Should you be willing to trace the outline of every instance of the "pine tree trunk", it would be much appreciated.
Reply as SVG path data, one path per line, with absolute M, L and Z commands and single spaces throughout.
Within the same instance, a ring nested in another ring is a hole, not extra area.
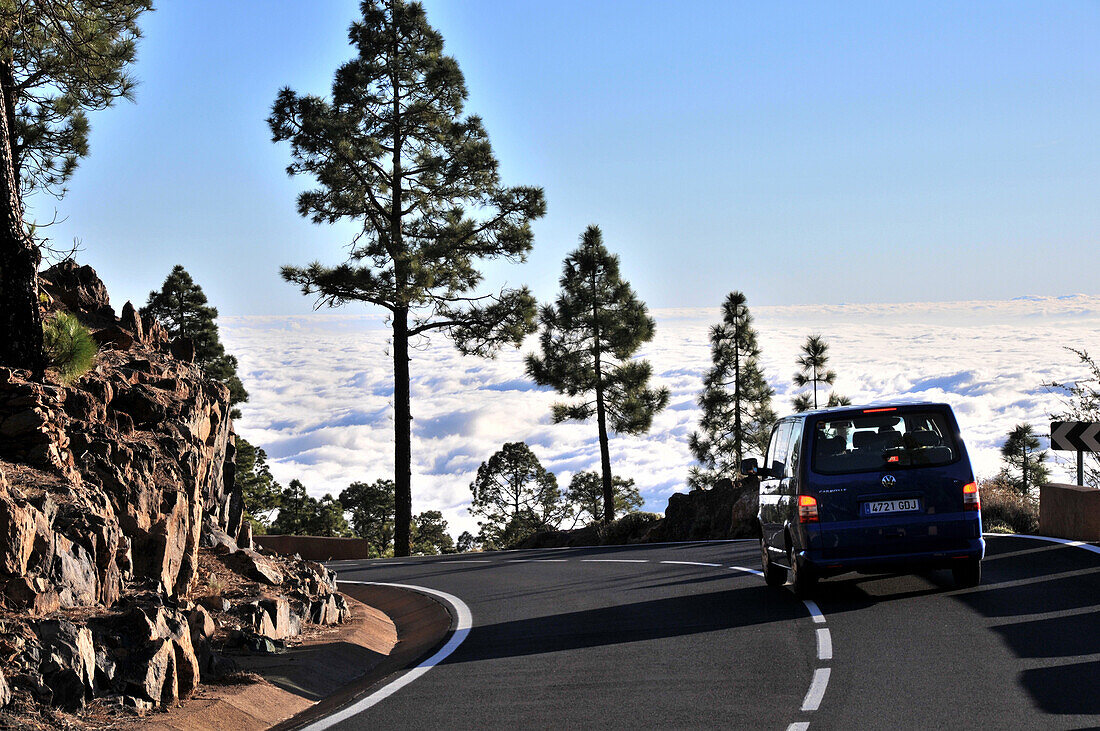
M 44 369 L 42 322 L 38 299 L 38 268 L 41 255 L 24 228 L 22 200 L 11 141 L 11 133 L 14 116 L 14 89 L 13 68 L 10 60 L 0 61 L 0 93 L 3 97 L 4 109 L 0 117 L 0 199 L 4 200 L 3 218 L 0 222 L 0 365 L 29 369 L 37 375 Z
M 406 556 L 410 555 L 411 497 L 411 430 L 410 375 L 407 323 L 408 310 L 398 310 L 393 316 L 393 342 L 395 433 L 395 509 L 394 556 Z
M 741 410 L 742 404 L 740 368 L 739 331 L 735 331 L 734 340 L 734 427 L 736 464 L 734 470 L 735 474 L 739 472 L 743 454 Z
M 604 501 L 604 522 L 612 522 L 615 518 L 614 496 L 609 451 L 608 435 L 606 425 L 606 418 L 603 394 L 603 387 L 602 382 L 597 384 L 596 392 L 597 408 L 597 417 L 601 458 L 602 482 Z

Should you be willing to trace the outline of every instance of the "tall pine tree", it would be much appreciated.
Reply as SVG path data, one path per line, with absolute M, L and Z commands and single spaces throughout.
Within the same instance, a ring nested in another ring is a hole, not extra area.
M 0 364 L 41 371 L 45 364 L 37 274 L 42 249 L 25 222 L 25 196 L 40 189 L 60 197 L 80 158 L 88 154 L 88 123 L 85 111 L 106 109 L 121 97 L 129 97 L 135 82 L 124 72 L 135 57 L 139 15 L 151 8 L 151 0 L 1 0 L 0 5 L 0 137 L 0 319 Z
M 698 431 L 691 433 L 688 446 L 700 465 L 691 469 L 687 483 L 694 488 L 710 487 L 723 477 L 733 479 L 746 452 L 750 449 L 762 454 L 766 449 L 771 427 L 777 418 L 770 404 L 774 392 L 767 383 L 759 363 L 760 352 L 745 295 L 736 290 L 730 293 L 723 304 L 723 319 L 721 324 L 713 326 L 710 334 L 713 365 L 704 377 L 703 388 L 697 401 L 702 410 Z
M 463 115 L 467 90 L 456 60 L 444 54 L 442 37 L 428 23 L 422 5 L 401 0 L 365 0 L 361 6 L 363 18 L 350 27 L 349 38 L 359 55 L 337 69 L 330 100 L 283 89 L 274 104 L 269 123 L 275 141 L 289 141 L 293 160 L 287 172 L 313 176 L 319 186 L 298 196 L 298 212 L 316 223 L 354 220 L 359 232 L 350 244 L 350 259 L 341 266 L 283 267 L 283 278 L 300 285 L 304 294 L 317 294 L 319 305 L 338 306 L 354 300 L 386 309 L 392 331 L 395 426 L 395 555 L 410 554 L 411 468 L 410 339 L 442 330 L 463 353 L 490 355 L 509 342 L 517 347 L 534 328 L 535 300 L 526 288 L 475 294 L 483 276 L 476 266 L 483 259 L 524 260 L 532 245 L 531 220 L 545 214 L 543 191 L 535 187 L 503 187 L 486 132 L 479 117 Z
M 1007 435 L 1001 449 L 1001 454 L 1005 464 L 1000 477 L 1023 495 L 1030 495 L 1031 488 L 1041 486 L 1049 481 L 1049 469 L 1046 464 L 1047 452 L 1040 449 L 1041 444 L 1031 425 L 1023 422 L 1015 426 Z
M 181 265 L 176 265 L 166 278 L 160 291 L 150 291 L 146 304 L 141 310 L 142 318 L 156 318 L 172 337 L 188 338 L 194 345 L 196 362 L 207 376 L 224 384 L 229 389 L 231 406 L 248 400 L 248 394 L 236 372 L 238 365 L 236 357 L 226 353 L 220 340 L 216 319 L 218 315 L 217 309 L 209 305 L 202 289 Z M 240 418 L 239 410 L 233 409 L 232 418 Z
M 540 338 L 541 356 L 529 355 L 526 361 L 528 374 L 540 385 L 549 385 L 568 397 L 582 397 L 581 401 L 553 405 L 553 421 L 584 420 L 596 416 L 600 446 L 605 522 L 615 519 L 614 491 L 608 440 L 609 429 L 626 435 L 648 432 L 655 414 L 668 405 L 669 389 L 648 387 L 652 366 L 646 361 L 632 358 L 640 347 L 654 338 L 655 323 L 628 283 L 620 277 L 618 257 L 610 254 L 603 244 L 601 230 L 593 224 L 583 233 L 580 246 L 565 259 L 560 285 L 562 290 L 555 304 L 543 307 L 540 313 Z
M 566 513 L 555 475 L 544 468 L 528 445 L 522 441 L 505 444 L 486 461 L 481 464 L 471 485 L 472 498 L 470 514 L 484 519 L 479 522 L 479 540 L 484 544 L 500 548 L 511 546 L 540 529 L 557 527 Z
M 812 393 L 797 394 L 791 401 L 796 413 L 819 408 L 818 388 L 833 384 L 837 377 L 836 372 L 828 369 L 829 345 L 820 334 L 811 334 L 808 338 L 797 361 L 799 368 L 793 378 L 795 386 L 800 388 L 812 384 Z M 833 391 L 828 398 L 827 407 L 850 405 L 852 400 Z

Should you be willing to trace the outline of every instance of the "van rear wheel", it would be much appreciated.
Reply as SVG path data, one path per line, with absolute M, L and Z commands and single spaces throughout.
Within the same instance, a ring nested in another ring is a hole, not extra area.
M 959 560 L 952 568 L 953 580 L 957 587 L 962 588 L 973 587 L 979 585 L 981 580 L 981 564 L 980 559 L 971 559 Z
M 762 572 L 767 585 L 773 587 L 779 587 L 784 585 L 787 580 L 788 571 L 780 566 L 776 566 L 771 560 L 767 546 L 763 539 L 761 539 L 761 556 Z
M 811 567 L 799 561 L 792 548 L 789 554 L 791 569 L 791 582 L 792 588 L 796 596 L 800 598 L 807 598 L 813 594 L 817 585 L 818 577 Z

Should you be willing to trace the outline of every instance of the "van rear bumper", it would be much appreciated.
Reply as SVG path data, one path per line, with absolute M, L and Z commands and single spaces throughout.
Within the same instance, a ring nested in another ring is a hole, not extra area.
M 843 558 L 826 558 L 821 551 L 803 551 L 800 555 L 801 560 L 819 576 L 825 577 L 855 571 L 869 573 L 889 573 L 897 571 L 904 572 L 925 569 L 943 569 L 950 568 L 962 560 L 984 558 L 985 548 L 985 540 L 980 538 L 967 541 L 965 545 L 951 550 L 903 553 L 868 556 L 854 556 Z
M 822 577 L 856 570 L 872 573 L 900 570 L 947 568 L 961 560 L 984 558 L 985 542 L 982 537 L 980 518 L 976 513 L 957 513 L 952 515 L 912 516 L 906 520 L 880 519 L 813 524 L 807 526 L 801 559 L 812 567 Z

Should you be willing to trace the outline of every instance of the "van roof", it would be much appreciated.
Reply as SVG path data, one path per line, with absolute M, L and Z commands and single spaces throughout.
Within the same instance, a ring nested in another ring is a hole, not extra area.
M 812 416 L 822 414 L 836 414 L 850 412 L 861 412 L 876 409 L 910 408 L 914 407 L 923 408 L 951 408 L 949 404 L 942 402 L 904 401 L 893 401 L 891 402 L 876 402 L 865 404 L 822 408 L 788 415 L 781 418 Z

